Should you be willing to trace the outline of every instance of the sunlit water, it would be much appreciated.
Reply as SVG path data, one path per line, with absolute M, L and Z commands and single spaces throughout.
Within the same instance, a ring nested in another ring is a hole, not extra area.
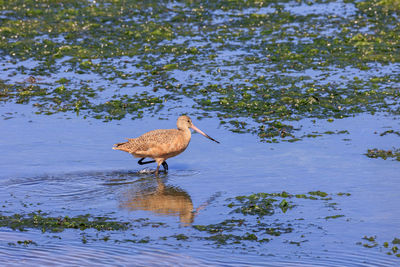
M 324 131 L 348 130 L 350 134 L 326 135 L 297 142 L 272 144 L 261 143 L 251 134 L 234 134 L 222 128 L 212 119 L 195 121 L 196 125 L 222 143 L 218 145 L 195 133 L 187 150 L 178 157 L 168 160 L 170 171 L 158 181 L 150 170 L 156 166 L 148 166 L 150 171 L 144 171 L 129 154 L 111 150 L 113 144 L 155 128 L 175 128 L 175 118 L 164 120 L 149 118 L 133 121 L 129 120 L 107 123 L 79 118 L 66 119 L 61 116 L 34 116 L 25 111 L 26 115 L 1 121 L 0 196 L 3 214 L 24 213 L 41 210 L 52 216 L 72 216 L 90 213 L 96 216 L 108 216 L 124 221 L 134 221 L 141 218 L 167 225 L 157 228 L 136 226 L 131 230 L 120 232 L 107 232 L 68 230 L 55 234 L 32 230 L 21 232 L 3 228 L 0 235 L 0 258 L 9 265 L 32 264 L 52 265 L 56 257 L 58 265 L 144 265 L 161 266 L 215 265 L 220 266 L 285 266 L 289 265 L 336 266 L 391 266 L 400 262 L 395 256 L 386 255 L 381 246 L 369 249 L 357 244 L 365 236 L 376 236 L 378 242 L 391 241 L 398 234 L 400 215 L 397 211 L 400 198 L 399 164 L 395 161 L 369 158 L 364 155 L 368 148 L 398 146 L 396 136 L 378 136 L 388 126 L 396 128 L 400 122 L 393 117 L 364 115 L 330 122 L 319 121 L 317 127 L 305 120 L 298 123 L 304 127 Z M 277 192 L 304 193 L 318 189 L 330 193 L 346 192 L 352 195 L 334 199 L 339 210 L 328 210 L 323 203 L 303 201 L 293 212 L 266 219 L 271 220 L 277 219 L 292 222 L 297 215 L 305 218 L 305 222 L 297 222 L 293 233 L 272 238 L 272 242 L 239 246 L 220 246 L 193 238 L 188 240 L 164 239 L 160 237 L 181 234 L 189 236 L 200 235 L 190 224 L 204 225 L 221 222 L 228 215 L 226 198 L 261 192 Z M 120 242 L 133 236 L 150 238 L 150 242 L 143 244 Z M 9 245 L 20 240 L 33 240 L 37 245 Z M 7 105 L 7 109 L 22 112 L 25 106 Z M 327 220 L 323 217 L 343 213 L 343 218 Z M 111 237 L 108 242 L 100 239 L 107 235 Z M 87 243 L 82 242 L 82 235 L 87 235 Z M 150 205 L 158 200 L 157 209 Z M 302 241 L 299 246 L 290 241 Z

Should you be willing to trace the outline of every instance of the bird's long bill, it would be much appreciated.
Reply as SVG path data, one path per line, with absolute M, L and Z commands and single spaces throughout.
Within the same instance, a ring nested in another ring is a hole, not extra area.
M 201 134 L 207 138 L 217 143 L 219 143 L 218 141 L 212 138 L 206 134 L 202 131 L 192 124 L 191 127 L 192 129 Z

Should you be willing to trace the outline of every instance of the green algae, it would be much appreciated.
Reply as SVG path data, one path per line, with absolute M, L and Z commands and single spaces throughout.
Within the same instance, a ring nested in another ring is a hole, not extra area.
M 145 244 L 150 242 L 152 240 L 148 237 L 144 237 L 146 238 L 138 239 L 126 239 L 122 240 L 122 241 L 118 240 L 115 242 L 124 243 L 132 243 Z
M 30 245 L 34 245 L 37 246 L 37 243 L 31 240 L 18 240 L 17 243 L 11 242 L 8 243 L 9 246 L 16 246 L 16 244 L 25 246 L 26 247 Z
M 381 158 L 385 160 L 389 158 L 391 158 L 394 160 L 400 161 L 400 149 L 398 148 L 393 147 L 392 149 L 386 149 L 388 150 L 375 148 L 373 149 L 369 149 L 368 148 L 367 153 L 363 154 L 370 158 Z M 392 129 L 390 130 L 386 130 L 378 135 L 382 137 L 388 135 L 395 135 L 400 136 L 400 132 Z M 377 132 L 374 133 L 377 134 Z
M 66 216 L 64 217 L 50 217 L 38 212 L 34 212 L 26 215 L 16 214 L 10 216 L 4 215 L 0 215 L 0 227 L 7 227 L 16 230 L 25 231 L 28 229 L 38 229 L 44 232 L 61 232 L 67 229 L 77 229 L 82 231 L 88 229 L 94 229 L 100 231 L 111 231 L 126 230 L 130 224 L 126 222 L 111 221 L 110 218 L 104 217 L 92 217 L 89 215 L 85 215 L 73 217 Z
M 368 71 L 373 68 L 380 68 L 400 62 L 400 29 L 395 16 L 398 12 L 398 0 L 346 1 L 345 5 L 355 6 L 354 12 L 335 15 L 326 12 L 304 15 L 285 8 L 287 1 L 260 2 L 256 1 L 231 1 L 205 2 L 179 1 L 172 5 L 169 1 L 98 1 L 70 0 L 62 2 L 43 1 L 7 1 L 1 5 L 0 56 L 4 60 L 3 71 L 9 75 L 0 77 L 0 101 L 31 105 L 40 114 L 49 115 L 64 112 L 93 117 L 106 121 L 128 117 L 141 118 L 145 111 L 155 115 L 160 111 L 171 114 L 170 107 L 183 106 L 194 109 L 193 113 L 200 117 L 217 116 L 223 126 L 237 133 L 251 132 L 266 142 L 293 141 L 317 135 L 298 134 L 300 127 L 296 128 L 292 122 L 305 118 L 338 119 L 358 114 L 382 112 L 398 114 L 398 73 L 382 74 Z M 14 79 L 18 75 L 37 77 L 32 84 L 17 84 Z M 334 73 L 347 68 L 354 69 L 357 74 L 348 77 L 345 70 L 338 79 Z M 317 1 L 298 1 L 307 5 L 322 4 Z M 273 12 L 256 12 L 263 7 L 270 7 Z M 196 104 L 185 104 L 186 97 Z M 119 93 L 120 88 L 126 88 L 128 93 Z M 80 75 L 90 75 L 92 80 L 88 80 Z M 101 80 L 102 86 L 94 85 Z M 22 62 L 33 61 L 32 65 Z M 68 72 L 68 78 L 61 75 Z
M 319 191 L 319 190 L 317 191 L 311 191 L 307 194 L 309 194 L 314 196 L 325 197 L 329 195 L 325 192 Z
M 319 190 L 317 191 L 311 191 L 306 194 L 291 194 L 284 191 L 277 193 L 258 193 L 246 196 L 238 196 L 233 199 L 234 201 L 229 203 L 227 206 L 230 208 L 235 208 L 231 213 L 240 213 L 244 215 L 257 215 L 257 217 L 261 218 L 265 216 L 270 216 L 274 215 L 277 210 L 279 210 L 284 213 L 289 210 L 297 206 L 291 199 L 297 198 L 297 199 L 320 200 L 329 201 L 327 200 L 332 200 L 332 197 L 328 197 L 328 193 Z M 350 193 L 338 193 L 337 196 L 350 196 Z M 232 201 L 232 198 L 227 200 Z
M 113 120 L 119 120 L 123 118 L 128 114 L 130 114 L 132 119 L 137 118 L 142 118 L 145 111 L 150 112 L 155 109 L 160 109 L 163 107 L 163 103 L 166 102 L 169 96 L 167 94 L 162 98 L 151 96 L 146 92 L 140 94 L 136 94 L 132 96 L 124 95 L 119 97 L 119 99 L 114 99 L 101 104 L 99 104 L 90 108 L 91 112 L 96 115 L 93 117 L 100 119 L 100 118 L 106 121 Z
M 189 239 L 189 237 L 183 234 L 179 234 L 171 236 L 177 239 L 175 240 L 183 240 L 184 241 Z
M 388 150 L 373 148 L 375 149 L 368 149 L 367 153 L 365 155 L 370 158 L 381 158 L 385 160 L 389 158 L 393 158 L 393 160 L 395 160 L 400 161 L 400 149 L 393 148 L 392 150 Z
M 305 194 L 292 194 L 285 191 L 274 193 L 259 193 L 227 199 L 228 203 L 226 206 L 232 210 L 229 214 L 241 216 L 239 217 L 233 217 L 214 224 L 204 225 L 193 225 L 192 227 L 202 233 L 207 235 L 199 238 L 210 241 L 217 246 L 241 244 L 248 242 L 259 243 L 267 243 L 275 237 L 295 232 L 302 232 L 297 222 L 306 220 L 304 218 L 296 219 L 297 223 L 291 220 L 285 219 L 285 216 L 292 211 L 299 208 L 300 204 L 293 201 L 304 199 L 315 201 L 317 200 L 326 202 L 332 198 L 326 198 L 335 194 L 330 194 L 317 190 L 319 191 L 311 191 Z M 333 215 L 324 217 L 324 220 L 338 218 L 346 215 Z M 335 196 L 350 196 L 350 193 L 339 193 Z M 300 226 L 305 228 L 314 226 L 314 224 Z M 304 241 L 292 243 L 299 245 Z M 305 238 L 304 234 L 300 237 Z
M 240 244 L 244 241 L 248 241 L 260 243 L 270 242 L 271 236 L 280 236 L 281 234 L 290 233 L 294 230 L 290 224 L 280 223 L 260 223 L 254 224 L 248 220 L 240 219 L 227 219 L 218 224 L 202 225 L 194 225 L 193 228 L 199 231 L 209 234 L 208 236 L 202 237 L 202 239 L 213 241 L 213 243 L 219 245 Z
M 224 234 L 220 233 L 220 234 L 213 235 L 205 238 L 205 240 L 213 241 L 213 243 L 219 245 L 219 246 L 223 245 L 234 244 L 241 244 L 241 242 L 246 241 L 252 241 L 262 243 L 269 242 L 269 238 L 264 238 L 259 240 L 257 236 L 255 234 L 249 233 L 245 233 L 244 235 Z
M 377 241 L 377 237 L 376 236 L 372 236 L 368 237 L 369 236 L 364 236 L 362 239 L 368 242 L 365 243 L 359 242 L 356 244 L 361 245 L 366 248 L 372 248 L 379 247 L 380 251 L 384 252 L 388 255 L 393 255 L 397 257 L 400 257 L 399 249 L 396 245 L 400 244 L 400 239 L 396 237 L 390 242 L 386 241 L 381 244 Z
M 398 131 L 390 130 L 389 130 L 382 132 L 380 135 L 380 136 L 384 136 L 388 134 L 397 134 L 395 135 L 400 136 L 400 132 Z
M 335 219 L 343 217 L 345 217 L 345 215 L 341 214 L 337 214 L 339 215 L 326 216 L 325 219 L 327 220 L 331 219 Z
M 166 102 L 177 98 L 167 94 L 160 97 L 152 95 L 147 92 L 138 93 L 131 95 L 121 95 L 103 103 L 92 103 L 90 99 L 98 97 L 98 92 L 102 91 L 102 88 L 95 89 L 91 88 L 87 85 L 83 85 L 77 89 L 69 89 L 68 86 L 63 85 L 45 89 L 37 85 L 18 85 L 7 86 L 7 98 L 15 98 L 16 103 L 23 104 L 34 102 L 33 105 L 37 110 L 36 114 L 41 114 L 50 115 L 61 112 L 73 111 L 77 114 L 81 113 L 88 114 L 97 119 L 101 119 L 105 121 L 118 120 L 130 115 L 132 119 L 138 118 L 142 118 L 144 113 L 162 109 Z

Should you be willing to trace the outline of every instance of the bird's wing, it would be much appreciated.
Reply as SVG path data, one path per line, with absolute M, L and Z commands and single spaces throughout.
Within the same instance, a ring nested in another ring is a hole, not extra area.
M 164 144 L 168 144 L 172 143 L 177 136 L 179 131 L 175 129 L 157 129 L 159 130 L 154 130 L 146 133 L 139 137 L 138 138 L 128 139 L 129 141 L 124 146 L 129 147 L 137 153 L 140 154 L 144 154 L 150 152 L 160 146 Z

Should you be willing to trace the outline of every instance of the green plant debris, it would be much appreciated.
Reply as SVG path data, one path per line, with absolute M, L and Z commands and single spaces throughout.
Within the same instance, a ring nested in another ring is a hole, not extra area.
M 248 221 L 241 219 L 242 220 L 229 219 L 217 224 L 205 225 L 194 225 L 193 228 L 199 231 L 208 233 L 210 235 L 203 238 L 206 240 L 210 240 L 219 245 L 234 244 L 239 244 L 244 241 L 249 241 L 261 243 L 269 242 L 270 240 L 269 236 L 279 236 L 285 233 L 290 233 L 294 230 L 291 226 L 283 223 L 271 223 L 273 224 L 259 223 L 254 225 Z M 234 234 L 231 232 L 241 232 L 245 234 Z
M 297 194 L 293 195 L 284 191 L 280 193 L 258 193 L 247 196 L 237 196 L 234 200 L 236 202 L 232 202 L 227 205 L 229 208 L 233 208 L 238 207 L 231 212 L 240 213 L 247 215 L 256 215 L 260 217 L 273 215 L 276 211 L 278 209 L 285 213 L 286 211 L 291 209 L 297 206 L 291 201 L 285 199 L 300 198 L 314 200 L 331 200 L 331 197 L 327 197 L 328 193 L 320 191 L 311 191 L 306 194 Z M 351 194 L 341 193 L 339 194 L 348 196 Z M 279 202 L 277 198 L 283 198 Z
M 89 215 L 85 215 L 73 217 L 49 217 L 44 215 L 39 212 L 34 212 L 26 215 L 16 214 L 10 216 L 0 215 L 0 227 L 7 227 L 16 230 L 24 231 L 28 229 L 38 229 L 44 232 L 61 232 L 67 229 L 77 229 L 82 230 L 91 229 L 95 229 L 99 231 L 111 231 L 124 230 L 129 229 L 130 223 L 124 222 L 112 221 L 106 217 L 92 217 Z
M 388 134 L 397 134 L 395 135 L 400 136 L 400 131 L 388 130 L 386 131 L 381 133 L 380 136 L 384 136 Z
M 378 247 L 379 246 L 381 251 L 386 253 L 388 255 L 393 255 L 397 257 L 400 257 L 399 249 L 396 245 L 400 244 L 400 238 L 395 237 L 391 242 L 386 241 L 381 244 L 383 245 L 380 245 L 377 241 L 377 237 L 375 236 L 367 237 L 369 236 L 364 236 L 362 239 L 367 241 L 368 243 L 357 242 L 358 245 L 362 245 L 363 247 L 370 248 Z
M 318 191 L 312 191 L 307 194 L 309 194 L 314 196 L 325 197 L 328 195 L 326 192 Z
M 121 241 L 119 240 L 115 242 L 124 243 L 132 243 L 145 244 L 150 242 L 152 240 L 148 237 L 144 237 L 146 238 L 138 239 L 125 239 Z
M 299 14 L 291 9 L 286 1 L 178 1 L 173 4 L 169 1 L 107 1 L 68 0 L 61 2 L 44 0 L 30 1 L 1 1 L 0 57 L 2 61 L 0 80 L 0 102 L 30 105 L 39 114 L 49 115 L 60 113 L 96 118 L 105 121 L 126 118 L 141 118 L 146 111 L 153 116 L 162 110 L 165 115 L 172 114 L 174 106 L 192 108 L 198 117 L 216 116 L 223 126 L 236 133 L 253 133 L 265 142 L 294 142 L 303 138 L 320 136 L 302 131 L 294 122 L 305 118 L 320 118 L 334 123 L 339 119 L 361 113 L 382 113 L 398 114 L 400 75 L 396 67 L 400 62 L 400 28 L 398 22 L 399 0 L 371 0 L 361 1 L 347 0 L 343 4 L 353 7 L 355 12 L 344 12 L 333 15 L 329 12 Z M 300 1 L 293 4 L 319 5 L 323 11 L 330 2 Z M 391 73 L 374 71 L 393 65 Z M 261 8 L 270 8 L 274 12 L 263 12 Z M 345 74 L 338 76 L 337 72 L 343 70 Z M 13 119 L 12 115 L 2 119 Z
M 260 193 L 247 196 L 239 196 L 235 198 L 236 202 L 232 202 L 227 206 L 231 208 L 238 207 L 232 211 L 236 213 L 241 213 L 245 215 L 256 215 L 262 217 L 268 215 L 273 215 L 276 209 L 280 209 L 280 210 L 285 212 L 289 209 L 293 208 L 295 206 L 290 202 L 289 202 L 284 199 L 279 202 L 275 197 L 284 198 L 288 198 L 293 196 L 284 191 L 281 193 L 271 193 L 273 194 L 265 193 Z
M 351 193 L 346 193 L 340 192 L 336 194 L 339 196 L 351 196 Z
M 400 161 L 400 149 L 396 148 L 394 148 L 391 150 L 386 150 L 374 148 L 375 149 L 368 149 L 367 153 L 365 155 L 370 158 L 381 158 L 385 160 L 389 158 L 393 158 L 393 160 L 395 160 Z
M 378 244 L 377 243 L 367 244 L 369 243 L 364 243 L 363 246 L 367 248 L 372 248 L 378 246 Z
M 326 220 L 330 219 L 334 219 L 344 217 L 346 216 L 341 214 L 340 215 L 336 215 L 328 216 L 325 217 Z
M 363 239 L 371 242 L 375 242 L 376 238 L 376 236 L 370 236 L 372 237 L 364 236 Z
M 392 244 L 400 244 L 400 238 L 394 238 L 392 242 Z
M 17 244 L 24 245 L 24 246 L 33 245 L 37 245 L 37 243 L 31 240 L 24 240 L 22 241 L 17 241 Z
M 307 134 L 302 136 L 302 138 L 306 137 L 309 138 L 313 138 L 320 137 L 324 135 L 342 134 L 348 134 L 350 133 L 346 130 L 338 130 L 336 131 L 326 131 L 321 133 L 319 132 L 313 131 L 315 132 L 309 133 Z
M 226 206 L 232 210 L 229 214 L 236 216 L 222 221 L 221 222 L 207 225 L 194 225 L 191 227 L 206 235 L 199 238 L 210 241 L 219 246 L 224 245 L 242 244 L 246 242 L 262 243 L 268 242 L 275 237 L 295 232 L 298 233 L 299 222 L 305 221 L 305 218 L 296 219 L 295 222 L 286 218 L 288 212 L 298 208 L 301 205 L 293 201 L 314 201 L 318 200 L 327 202 L 327 196 L 334 195 L 319 191 L 311 191 L 305 194 L 292 194 L 285 191 L 274 193 L 259 193 L 227 199 L 228 204 Z M 342 217 L 345 215 L 334 215 L 325 217 L 325 219 L 332 219 Z M 348 196 L 351 194 L 343 193 L 337 193 L 341 196 Z M 292 244 L 300 245 L 303 241 Z M 304 233 L 300 237 L 304 240 Z M 312 224 L 313 225 L 316 219 L 314 219 Z M 235 217 L 240 215 L 240 218 Z
M 297 241 L 289 240 L 291 241 L 286 242 L 289 244 L 298 246 L 302 245 L 300 244 L 308 241 L 307 240 Z
M 176 240 L 184 240 L 184 241 L 189 239 L 189 237 L 183 234 L 176 234 L 178 235 L 173 235 L 174 238 L 176 238 Z

